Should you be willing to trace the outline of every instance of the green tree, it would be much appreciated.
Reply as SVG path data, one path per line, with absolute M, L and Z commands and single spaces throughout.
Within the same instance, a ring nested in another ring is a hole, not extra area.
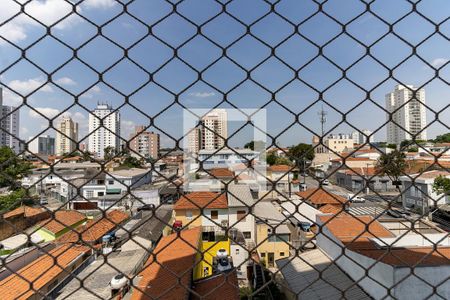
M 107 161 L 111 161 L 114 157 L 116 153 L 116 151 L 114 147 L 110 146 L 109 146 L 104 149 L 104 160 Z
M 24 198 L 26 195 L 26 191 L 22 188 L 20 188 L 16 190 L 7 195 L 3 196 L 0 196 L 0 210 L 3 211 L 11 210 L 17 207 L 21 204 L 21 202 L 25 200 Z
M 292 163 L 288 158 L 284 157 L 278 157 L 280 156 L 276 157 L 275 164 L 280 165 L 291 165 Z
M 265 143 L 262 141 L 250 141 L 244 145 L 244 148 L 251 149 L 251 150 L 260 149 L 264 149 L 265 147 Z
M 266 163 L 271 166 L 272 164 L 273 166 L 276 162 L 277 158 L 277 156 L 272 152 L 268 154 L 266 158 Z
M 32 168 L 31 164 L 21 158 L 15 154 L 13 150 L 8 147 L 4 146 L 0 148 L 0 187 L 10 187 L 11 190 L 17 190 L 20 186 L 19 180 L 30 173 Z
M 433 191 L 437 193 L 439 195 L 443 194 L 448 195 L 450 195 L 450 178 L 445 177 L 441 175 L 437 177 L 436 177 L 433 183 Z
M 314 158 L 315 156 L 313 146 L 309 144 L 308 144 L 301 143 L 295 146 L 294 146 L 289 149 L 289 156 L 290 160 L 294 162 L 299 169 L 300 169 L 303 173 L 310 163 Z
M 376 167 L 377 173 L 388 176 L 392 182 L 396 187 L 399 193 L 401 193 L 400 186 L 399 178 L 403 175 L 407 165 L 406 162 L 406 158 L 405 154 L 397 150 L 395 150 L 389 153 L 383 153 L 379 158 Z
M 88 151 L 84 151 L 81 156 L 82 156 L 84 161 L 91 161 L 93 157 L 93 155 Z
M 124 166 L 130 168 L 141 168 L 143 165 L 142 161 L 139 159 L 135 157 L 131 156 L 127 156 L 122 164 L 122 166 Z
M 436 143 L 450 143 L 450 133 L 448 133 L 441 135 L 437 136 L 435 140 L 433 141 Z
M 397 145 L 395 144 L 387 144 L 387 146 L 386 147 L 390 149 L 395 149 L 393 150 L 397 149 Z

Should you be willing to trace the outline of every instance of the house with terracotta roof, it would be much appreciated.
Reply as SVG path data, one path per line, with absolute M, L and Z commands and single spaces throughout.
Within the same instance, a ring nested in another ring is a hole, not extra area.
M 137 276 L 131 291 L 131 300 L 152 299 L 174 299 L 172 300 L 193 299 L 200 295 L 202 299 L 238 299 L 238 287 L 236 273 L 234 270 L 224 273 L 210 274 L 202 279 L 196 279 L 195 275 L 202 266 L 197 263 L 201 261 L 201 256 L 202 250 L 201 241 L 202 229 L 199 227 L 189 229 L 163 237 L 153 251 L 155 255 L 149 257 L 142 270 Z
M 101 216 L 95 219 L 88 220 L 84 225 L 79 226 L 75 231 L 70 231 L 66 233 L 56 240 L 61 243 L 68 243 L 66 242 L 74 243 L 87 244 L 94 245 L 100 243 L 103 236 L 107 234 L 115 229 L 120 225 L 124 223 L 129 217 L 127 213 L 117 210 L 113 210 L 108 212 L 105 217 Z
M 413 232 L 397 234 L 386 227 L 370 216 L 353 216 L 343 213 L 336 216 L 329 214 L 317 216 L 317 224 L 322 227 L 317 236 L 317 245 L 334 263 L 354 280 L 367 294 L 376 299 L 388 297 L 399 299 L 423 299 L 432 294 L 434 285 L 438 294 L 445 299 L 450 299 L 450 282 L 444 280 L 450 273 L 450 240 L 447 233 L 417 233 Z M 410 276 L 412 267 L 414 267 L 414 273 L 418 276 Z
M 316 208 L 320 208 L 322 206 L 329 204 L 339 206 L 341 206 L 348 202 L 347 199 L 339 195 L 333 193 L 324 189 L 319 187 L 320 188 L 311 188 L 304 191 L 298 192 L 295 194 L 305 201 Z
M 48 211 L 42 208 L 36 208 L 24 205 L 3 214 L 3 218 L 0 222 L 0 241 L 7 238 L 30 227 L 43 220 L 49 218 L 50 214 Z
M 36 239 L 46 242 L 52 241 L 60 237 L 64 234 L 72 230 L 74 230 L 79 226 L 86 222 L 87 219 L 85 215 L 77 211 L 65 210 L 59 210 L 55 211 L 51 218 L 45 220 L 41 222 L 37 226 L 37 230 L 31 235 L 36 237 Z
M 20 299 L 42 299 L 46 294 L 50 293 L 60 285 L 75 270 L 90 256 L 91 250 L 89 247 L 79 246 L 69 244 L 65 244 L 57 247 L 28 264 L 13 274 L 0 281 L 0 291 L 1 299 L 7 300 Z
M 201 226 L 217 226 L 223 224 L 228 224 L 228 208 L 227 195 L 224 193 L 208 192 L 194 192 L 188 193 L 180 197 L 180 199 L 174 204 L 173 213 L 174 219 L 182 221 L 183 225 L 191 228 Z
M 287 165 L 272 165 L 267 168 L 267 178 L 274 182 L 276 186 L 276 190 L 280 192 L 287 192 L 289 189 L 289 183 L 293 180 L 294 174 L 293 175 L 294 167 Z M 272 189 L 272 183 L 268 182 L 267 181 L 268 189 Z
M 402 176 L 400 179 L 402 183 L 401 187 L 403 196 L 403 202 L 404 206 L 413 209 L 426 213 L 430 211 L 433 208 L 450 203 L 450 196 L 443 194 L 438 195 L 433 189 L 434 180 L 439 176 L 450 178 L 450 171 L 446 170 L 434 170 L 421 173 L 409 175 L 410 176 Z

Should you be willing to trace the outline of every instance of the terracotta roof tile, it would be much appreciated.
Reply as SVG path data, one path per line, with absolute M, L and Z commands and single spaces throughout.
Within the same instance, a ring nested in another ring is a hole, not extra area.
M 54 217 L 50 218 L 39 223 L 39 227 L 42 227 L 51 232 L 56 234 L 67 227 L 73 226 L 77 223 L 81 221 L 86 219 L 86 216 L 77 211 L 71 211 L 63 210 L 61 211 L 56 211 Z
M 208 170 L 208 174 L 209 172 L 211 176 L 218 178 L 224 178 L 224 177 L 228 178 L 232 178 L 236 175 L 233 174 L 235 173 L 230 170 L 226 168 L 215 168 Z
M 15 216 L 17 216 L 23 214 L 26 218 L 35 216 L 46 212 L 44 209 L 40 208 L 35 208 L 23 205 L 11 211 L 4 214 L 3 216 L 5 219 L 8 218 Z
M 268 170 L 272 172 L 281 172 L 286 173 L 291 171 L 294 169 L 291 166 L 287 165 L 273 165 L 268 167 Z
M 360 168 L 354 168 L 354 167 L 350 169 L 341 170 L 337 172 L 343 173 L 347 175 L 359 175 L 363 176 L 365 175 L 372 176 L 376 175 L 380 173 L 380 171 L 377 172 L 376 168 L 375 167 L 371 167 L 367 168 L 368 167 Z
M 336 204 L 340 205 L 348 201 L 344 197 L 328 192 L 321 188 L 314 188 L 312 189 L 308 189 L 305 191 L 297 192 L 296 194 L 303 199 L 309 201 L 313 204 L 315 205 Z
M 332 214 L 336 214 L 342 211 L 344 210 L 343 209 L 341 205 L 339 205 L 327 204 L 319 208 L 320 211 L 327 214 L 331 213 Z M 343 213 L 345 212 L 341 212 Z
M 76 246 L 70 244 L 66 244 L 58 247 L 45 254 L 21 269 L 15 274 L 13 274 L 0 281 L 0 289 L 1 299 L 7 300 L 12 299 L 28 299 L 36 293 L 30 288 L 30 283 L 33 284 L 33 289 L 38 290 L 50 283 L 54 279 L 64 272 L 63 268 L 67 267 L 78 257 L 89 252 L 90 251 L 88 247 Z
M 221 193 L 209 192 L 193 192 L 182 196 L 176 203 L 174 206 L 174 209 L 198 209 L 198 207 L 203 208 L 210 208 L 225 209 L 228 207 L 226 195 L 225 193 L 219 194 Z
M 94 243 L 100 239 L 106 234 L 111 231 L 124 221 L 128 219 L 128 214 L 118 210 L 114 210 L 107 213 L 106 218 L 102 217 L 98 219 L 88 221 L 86 225 L 77 228 L 76 232 L 72 231 L 68 232 L 59 238 L 57 242 L 73 242 L 71 243 L 81 242 Z M 81 233 L 81 241 L 78 234 Z
M 131 300 L 144 299 L 160 299 L 175 300 L 188 299 L 189 295 L 187 288 L 190 288 L 192 277 L 191 269 L 194 267 L 200 238 L 200 227 L 191 229 L 180 232 L 180 237 L 175 233 L 162 238 L 153 252 L 156 256 L 156 263 L 153 256 L 150 257 L 142 271 L 138 274 L 141 278 L 133 292 Z M 177 283 L 179 279 L 181 284 Z
M 195 282 L 193 288 L 193 289 L 200 297 L 194 294 L 192 296 L 193 299 L 211 300 L 219 299 L 236 300 L 240 299 L 239 294 L 239 288 L 236 271 L 234 270 L 227 273 L 223 273 L 205 278 Z
M 401 248 L 388 250 L 386 249 L 358 249 L 355 251 L 361 254 L 394 266 L 413 266 L 418 265 L 422 266 L 443 265 L 448 265 L 450 258 L 450 247 L 440 248 L 438 246 L 437 251 L 434 251 L 432 247 L 417 248 Z

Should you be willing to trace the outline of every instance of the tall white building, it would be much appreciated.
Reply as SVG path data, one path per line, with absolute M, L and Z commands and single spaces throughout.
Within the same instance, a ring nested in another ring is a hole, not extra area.
M 0 126 L 3 130 L 0 131 L 0 146 L 6 146 L 12 149 L 16 153 L 22 152 L 22 145 L 19 139 L 20 121 L 20 114 L 16 107 L 10 106 L 4 106 L 3 103 L 2 88 L 0 88 Z
M 387 123 L 387 142 L 390 144 L 399 144 L 405 140 L 411 140 L 413 136 L 417 135 L 415 139 L 418 140 L 427 140 L 426 130 L 422 130 L 426 127 L 426 109 L 424 105 L 425 103 L 425 90 L 421 89 L 417 90 L 414 86 L 410 85 L 405 86 L 401 85 L 397 85 L 392 93 L 386 94 L 386 109 L 392 116 L 392 122 Z M 414 97 L 414 91 L 416 91 L 416 95 Z M 389 115 L 387 115 L 388 121 L 389 119 Z
M 100 158 L 104 158 L 104 149 L 108 147 L 113 147 L 116 151 L 120 151 L 120 114 L 118 111 L 114 111 L 112 107 L 106 104 L 98 104 L 97 108 L 89 114 L 89 138 L 88 151 Z
M 215 109 L 203 116 L 198 127 L 191 131 L 191 132 L 188 136 L 188 147 L 190 152 L 196 153 L 200 150 L 211 150 L 223 148 L 225 144 L 225 140 L 228 138 L 227 121 L 227 113 L 225 109 Z
M 374 135 L 370 136 L 372 133 L 372 131 L 365 129 L 364 129 L 360 131 L 362 132 L 356 131 L 352 132 L 351 137 L 352 135 L 353 143 L 356 144 L 366 144 L 367 140 L 367 137 L 369 137 L 369 143 L 374 143 Z
M 70 117 L 64 116 L 58 125 L 57 129 L 56 138 L 56 155 L 62 155 L 66 153 L 70 153 L 76 150 L 76 144 L 78 141 L 78 123 L 74 122 Z

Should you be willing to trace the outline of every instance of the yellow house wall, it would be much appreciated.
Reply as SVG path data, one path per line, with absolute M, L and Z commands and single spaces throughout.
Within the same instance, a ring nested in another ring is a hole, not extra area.
M 261 244 L 257 248 L 262 260 L 265 260 L 267 264 L 268 256 L 268 252 L 274 253 L 274 261 L 284 258 L 288 257 L 290 249 L 289 244 L 284 242 L 269 242 L 267 239 L 268 235 L 267 232 L 268 226 L 264 224 L 258 224 L 256 230 L 257 228 L 257 244 Z M 279 255 L 283 251 L 284 256 Z M 264 252 L 265 257 L 262 257 Z M 265 240 L 264 242 L 261 241 Z
M 192 219 L 188 220 L 186 216 L 186 211 L 188 210 L 181 210 L 176 209 L 178 210 L 174 210 L 173 216 L 175 220 L 180 220 L 185 227 L 188 223 L 189 224 L 188 228 L 190 229 L 191 228 L 201 226 L 202 224 L 201 215 L 199 218 L 200 210 L 191 210 L 192 212 Z
M 209 275 L 212 275 L 212 271 L 213 259 L 216 255 L 217 251 L 220 249 L 225 249 L 230 255 L 230 242 L 228 239 L 227 241 L 213 242 L 205 242 L 201 241 L 199 249 L 204 254 L 203 261 L 199 252 L 197 255 L 197 260 L 195 261 L 200 261 L 194 269 L 194 280 L 200 279 L 205 277 L 203 271 L 204 268 L 207 267 L 209 268 Z

